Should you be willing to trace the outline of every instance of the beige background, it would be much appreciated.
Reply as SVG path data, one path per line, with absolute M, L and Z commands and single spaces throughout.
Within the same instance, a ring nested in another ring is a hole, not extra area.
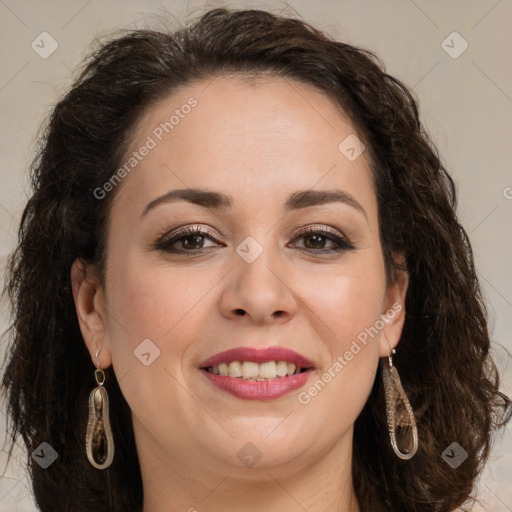
M 447 168 L 457 182 L 459 193 L 459 214 L 471 238 L 484 293 L 489 303 L 495 355 L 503 375 L 503 390 L 512 396 L 511 334 L 512 328 L 512 236 L 512 177 L 510 152 L 512 128 L 512 0 L 362 0 L 331 0 L 276 2 L 223 2 L 130 0 L 126 1 L 75 0 L 66 2 L 56 0 L 36 1 L 0 0 L 0 47 L 1 55 L 0 88 L 1 117 L 0 130 L 0 269 L 4 266 L 5 256 L 12 248 L 20 215 L 27 196 L 27 165 L 32 157 L 33 143 L 37 127 L 70 82 L 72 70 L 85 54 L 93 37 L 115 28 L 155 26 L 156 16 L 169 10 L 178 23 L 213 6 L 251 6 L 269 8 L 275 12 L 298 13 L 307 20 L 341 40 L 375 51 L 384 60 L 388 71 L 413 88 L 418 97 L 423 121 L 436 142 Z M 491 460 L 478 487 L 483 504 L 477 509 L 495 512 L 512 511 L 512 434 L 510 429 L 497 438 Z M 18 451 L 7 468 L 4 453 L 0 454 L 0 511 L 5 512 L 29 512 L 35 510 L 21 462 L 24 455 Z M 48 32 L 58 43 L 58 49 L 45 60 L 30 47 L 42 32 Z M 2 332 L 7 324 L 6 309 L 2 304 L 0 322 Z M 4 428 L 5 416 L 2 408 L 0 432 Z M 469 47 L 455 59 L 463 48 L 465 40 Z

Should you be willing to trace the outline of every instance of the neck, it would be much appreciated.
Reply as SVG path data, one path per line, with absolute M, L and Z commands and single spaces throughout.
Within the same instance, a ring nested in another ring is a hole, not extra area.
M 329 448 L 327 452 L 304 464 L 295 459 L 277 466 L 265 467 L 262 463 L 250 468 L 227 466 L 220 462 L 217 467 L 209 462 L 200 462 L 193 458 L 196 453 L 188 459 L 176 460 L 146 436 L 137 441 L 144 491 L 143 512 L 236 512 L 242 509 L 248 512 L 296 512 L 300 510 L 314 510 L 318 512 L 360 512 L 353 486 L 351 467 L 352 443 L 352 429 L 336 445 Z

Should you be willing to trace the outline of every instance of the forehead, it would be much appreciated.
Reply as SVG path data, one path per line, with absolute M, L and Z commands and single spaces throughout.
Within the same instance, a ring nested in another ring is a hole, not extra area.
M 184 86 L 148 109 L 137 125 L 130 148 L 123 163 L 134 157 L 133 152 L 139 153 L 137 161 L 117 192 L 115 202 L 127 202 L 133 207 L 143 200 L 149 201 L 155 196 L 174 188 L 199 187 L 226 191 L 238 201 L 257 197 L 271 199 L 301 189 L 340 187 L 359 195 L 362 201 L 372 201 L 373 188 L 368 157 L 365 151 L 356 159 L 347 158 L 346 146 L 358 141 L 356 130 L 348 117 L 333 99 L 313 87 L 285 78 L 267 76 L 249 80 L 239 76 L 224 76 Z M 144 146 L 151 148 L 140 155 Z

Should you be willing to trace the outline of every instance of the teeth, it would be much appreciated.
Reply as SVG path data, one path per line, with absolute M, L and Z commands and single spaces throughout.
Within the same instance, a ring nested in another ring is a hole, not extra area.
M 219 374 L 222 376 L 228 376 L 229 374 L 229 369 L 228 365 L 224 363 L 220 363 L 218 366 Z
M 275 379 L 277 375 L 277 365 L 275 361 L 271 361 L 269 362 L 263 363 L 259 365 L 259 377 L 269 379 Z
M 254 362 L 246 361 L 244 361 L 241 366 L 242 375 L 244 379 L 250 379 L 250 378 L 254 379 L 258 377 L 259 369 L 259 364 Z M 240 375 L 233 375 L 230 371 L 230 376 L 234 377 L 238 377 Z
M 229 364 L 229 375 L 233 377 L 241 377 L 242 375 L 242 367 L 241 363 L 237 361 L 234 361 Z
M 258 363 L 250 361 L 233 361 L 228 364 L 224 363 L 206 368 L 208 372 L 223 376 L 228 376 L 236 378 L 241 378 L 245 380 L 269 380 L 299 373 L 302 369 L 294 364 L 284 361 L 270 361 L 262 363 Z
M 282 377 L 286 376 L 288 371 L 288 366 L 287 362 L 283 361 L 278 361 L 276 366 L 276 370 L 277 376 Z

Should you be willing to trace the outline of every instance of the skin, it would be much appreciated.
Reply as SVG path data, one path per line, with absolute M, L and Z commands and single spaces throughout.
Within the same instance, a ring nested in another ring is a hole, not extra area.
M 123 393 L 131 407 L 144 487 L 144 512 L 240 510 L 278 512 L 309 510 L 320 512 L 359 511 L 351 476 L 352 428 L 371 391 L 379 359 L 389 353 L 383 334 L 392 348 L 398 344 L 405 316 L 403 306 L 408 280 L 404 273 L 388 288 L 378 230 L 377 203 L 366 152 L 351 162 L 337 149 L 341 141 L 356 132 L 347 116 L 325 95 L 312 87 L 275 77 L 253 80 L 232 76 L 186 86 L 147 111 L 137 127 L 131 151 L 141 147 L 154 129 L 192 96 L 199 102 L 116 188 L 109 223 L 105 284 L 77 259 L 72 270 L 74 298 L 81 330 L 93 362 L 99 359 L 102 369 L 113 365 Z M 278 345 L 297 351 L 315 363 L 315 374 L 305 387 L 273 401 L 250 401 L 236 398 L 212 386 L 197 367 L 201 362 L 219 352 L 239 346 L 264 347 Z M 355 338 L 396 304 L 403 308 L 384 326 L 308 404 L 301 404 L 296 397 L 327 371 L 348 350 Z M 225 210 L 209 209 L 183 201 L 161 204 L 141 217 L 147 204 L 168 191 L 195 186 L 232 195 L 234 206 Z M 366 214 L 347 204 L 335 202 L 284 213 L 284 202 L 293 191 L 340 189 L 354 196 Z M 201 254 L 187 254 L 180 241 L 174 245 L 182 254 L 153 249 L 159 237 L 181 226 L 210 227 L 217 240 L 206 237 L 191 247 L 203 247 Z M 315 242 L 296 233 L 304 226 L 331 227 L 350 240 L 355 249 L 321 255 L 318 248 L 336 248 L 335 241 Z M 160 355 L 147 367 L 133 353 L 143 339 L 149 339 L 160 349 Z M 250 235 L 264 250 L 252 263 L 247 263 L 235 250 Z M 249 468 L 236 455 L 250 441 L 262 458 Z

